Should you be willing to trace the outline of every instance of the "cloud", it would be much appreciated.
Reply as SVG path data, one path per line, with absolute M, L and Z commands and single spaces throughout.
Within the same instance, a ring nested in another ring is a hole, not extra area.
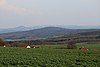
M 7 0 L 0 0 L 0 8 L 5 11 L 11 13 L 19 15 L 33 15 L 40 14 L 40 13 L 34 10 L 26 8 L 14 6 L 15 5 L 11 5 L 7 3 Z
M 34 10 L 25 8 L 14 6 L 10 5 L 4 8 L 4 10 L 8 11 L 6 12 L 11 12 L 18 15 L 18 14 L 21 15 L 35 15 L 36 12 Z
M 1 7 L 5 6 L 7 2 L 5 1 L 7 0 L 0 0 L 0 7 Z

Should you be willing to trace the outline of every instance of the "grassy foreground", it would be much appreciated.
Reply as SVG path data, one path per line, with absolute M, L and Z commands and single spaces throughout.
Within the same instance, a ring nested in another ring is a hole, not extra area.
M 65 46 L 61 45 L 62 46 L 57 45 L 59 46 L 55 46 L 51 45 L 53 46 L 43 46 L 40 48 L 33 49 L 35 48 L 29 49 L 23 48 L 7 47 L 0 47 L 0 67 L 100 67 L 100 50 L 92 50 L 84 51 L 76 49 L 64 49 L 62 48 L 67 46 L 63 45 Z M 85 47 L 92 48 L 100 48 L 100 44 L 94 44 L 90 45 L 92 44 L 88 45 L 86 45 L 88 44 L 84 45 Z M 83 43 L 82 45 L 77 44 L 79 45 L 79 47 L 83 46 Z

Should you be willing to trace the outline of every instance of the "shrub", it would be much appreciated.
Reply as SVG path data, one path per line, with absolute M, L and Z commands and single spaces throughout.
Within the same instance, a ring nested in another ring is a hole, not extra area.
M 75 41 L 71 40 L 69 40 L 68 43 L 67 48 L 70 49 L 76 49 L 78 47 L 74 44 L 76 44 Z

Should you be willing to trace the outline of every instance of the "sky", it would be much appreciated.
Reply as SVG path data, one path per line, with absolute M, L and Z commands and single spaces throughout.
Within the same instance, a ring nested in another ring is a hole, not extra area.
M 88 26 L 93 25 L 100 25 L 100 0 L 0 0 L 0 28 L 5 28 L 21 26 L 30 26 L 47 25 L 90 25 Z

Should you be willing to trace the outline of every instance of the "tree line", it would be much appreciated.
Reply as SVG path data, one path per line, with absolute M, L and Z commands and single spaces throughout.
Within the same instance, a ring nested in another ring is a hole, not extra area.
M 77 37 L 65 38 L 60 38 L 56 39 L 58 38 L 52 39 L 53 38 L 49 39 L 33 40 L 28 40 L 14 41 L 4 41 L 4 40 L 0 38 L 0 46 L 7 45 L 5 46 L 18 47 L 23 47 L 27 45 L 54 45 L 67 44 L 67 47 L 71 49 L 72 48 L 76 48 L 76 44 L 75 46 L 76 43 L 89 42 L 100 42 L 100 37 L 98 36 L 79 36 L 81 37 Z

